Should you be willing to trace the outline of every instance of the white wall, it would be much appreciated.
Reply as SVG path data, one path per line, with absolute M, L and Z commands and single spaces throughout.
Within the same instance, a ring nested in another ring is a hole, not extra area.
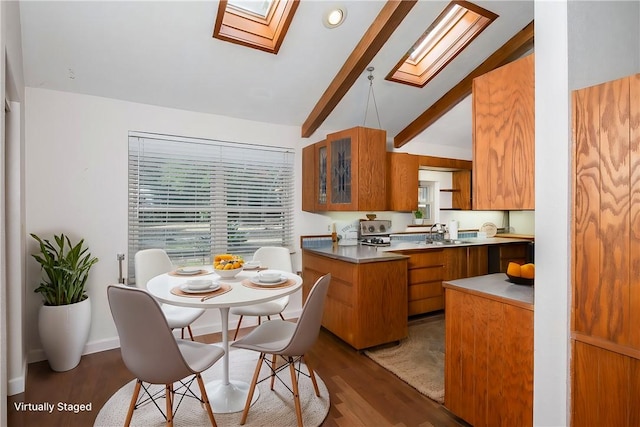
M 116 331 L 111 318 L 106 297 L 106 285 L 118 282 L 117 253 L 127 253 L 127 181 L 128 131 L 132 130 L 292 147 L 296 148 L 296 170 L 300 169 L 301 147 L 311 141 L 301 140 L 299 128 L 244 121 L 218 116 L 196 113 L 89 96 L 32 88 L 26 88 L 26 232 L 48 237 L 64 232 L 74 239 L 84 238 L 92 254 L 101 260 L 91 271 L 88 286 L 88 293 L 92 301 L 92 325 L 86 352 L 98 351 L 115 345 Z M 38 309 L 41 304 L 39 295 L 33 293 L 41 275 L 37 263 L 30 257 L 27 261 L 27 304 L 26 311 L 29 357 L 30 361 L 43 358 L 36 326 Z M 219 331 L 218 312 L 212 312 L 195 322 L 195 333 Z M 300 186 L 297 182 L 295 205 L 296 209 L 296 236 L 302 228 Z M 296 294 L 286 312 L 294 316 L 300 308 L 300 296 Z M 27 248 L 29 254 L 36 250 L 35 242 L 29 236 Z M 293 266 L 299 269 L 299 252 Z

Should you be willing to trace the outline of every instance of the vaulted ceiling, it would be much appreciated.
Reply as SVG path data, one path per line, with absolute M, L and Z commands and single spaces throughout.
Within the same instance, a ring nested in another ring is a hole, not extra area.
M 472 2 L 500 16 L 438 75 L 422 89 L 384 80 L 385 76 L 447 5 L 448 1 L 389 2 L 373 0 L 340 1 L 348 10 L 347 20 L 340 26 L 331 30 L 322 25 L 322 16 L 334 1 L 301 0 L 286 37 L 276 55 L 213 38 L 212 33 L 218 7 L 218 1 L 122 1 L 106 2 L 88 1 L 29 1 L 20 3 L 25 79 L 27 86 L 72 92 L 284 125 L 299 126 L 301 135 L 315 142 L 324 136 L 320 129 L 336 130 L 361 125 L 384 128 L 397 148 L 416 138 L 426 143 L 470 147 L 471 117 L 469 97 L 472 78 L 511 60 L 533 47 L 533 1 L 478 1 Z M 370 96 L 369 66 L 375 67 L 372 84 L 374 100 Z

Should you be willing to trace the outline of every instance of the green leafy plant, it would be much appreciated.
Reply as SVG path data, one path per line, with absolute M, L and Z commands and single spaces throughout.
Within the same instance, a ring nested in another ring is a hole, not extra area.
M 82 301 L 88 298 L 85 287 L 89 271 L 94 264 L 98 262 L 98 258 L 92 257 L 87 248 L 83 248 L 84 239 L 82 239 L 74 246 L 68 237 L 63 234 L 58 236 L 54 235 L 55 244 L 32 233 L 31 236 L 39 243 L 40 252 L 31 256 L 40 264 L 43 271 L 43 280 L 34 292 L 41 294 L 45 305 L 50 306 L 68 305 Z
M 421 219 L 423 218 L 423 214 L 422 211 L 418 210 L 416 211 L 414 211 L 414 217 L 417 219 Z

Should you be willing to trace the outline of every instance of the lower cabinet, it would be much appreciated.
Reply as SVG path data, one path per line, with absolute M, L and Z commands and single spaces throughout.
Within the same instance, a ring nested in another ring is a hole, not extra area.
M 530 243 L 510 243 L 506 244 L 493 245 L 489 247 L 489 273 L 506 272 L 509 262 L 514 262 L 521 265 L 529 262 L 530 252 Z
M 450 411 L 476 427 L 487 426 L 531 426 L 533 419 L 533 310 L 524 308 L 494 299 L 447 288 L 446 293 L 445 326 L 445 353 L 447 357 L 445 365 L 445 405 Z
M 444 293 L 442 285 L 443 281 L 477 276 L 487 274 L 488 258 L 487 245 L 479 246 L 458 247 L 426 250 L 422 249 L 398 251 L 398 253 L 409 256 L 408 269 L 408 316 L 423 314 L 445 309 Z
M 352 263 L 322 256 L 303 250 L 302 256 L 303 274 L 303 301 L 307 298 L 312 286 L 319 277 L 330 272 L 332 277 L 324 307 L 322 326 L 358 350 L 396 341 L 406 337 L 408 333 L 407 314 L 407 258 L 387 261 L 363 263 Z

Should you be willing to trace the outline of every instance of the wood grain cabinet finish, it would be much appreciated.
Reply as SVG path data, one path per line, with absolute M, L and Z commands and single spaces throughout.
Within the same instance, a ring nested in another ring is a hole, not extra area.
M 533 422 L 533 311 L 504 302 L 449 288 L 446 292 L 445 327 L 445 405 L 450 411 L 476 427 L 490 426 L 494 427 L 531 426 Z
M 309 201 L 312 197 L 308 192 L 313 191 L 315 203 L 312 211 L 362 211 L 387 210 L 386 155 L 386 130 L 357 127 L 339 132 L 328 134 L 326 140 L 314 144 L 313 156 L 315 157 L 313 163 L 309 159 L 313 150 L 303 150 L 303 166 L 314 164 L 313 173 L 314 186 L 303 184 L 303 210 L 312 210 Z M 311 179 L 304 170 L 302 176 Z
M 449 248 L 425 250 L 406 250 L 397 252 L 409 256 L 408 267 L 408 315 L 412 316 L 445 309 L 444 292 L 442 285 L 442 281 L 453 280 L 487 274 L 488 259 L 486 246 L 473 246 L 469 247 Z
M 387 152 L 387 187 L 388 203 L 387 210 L 394 211 L 416 211 L 418 208 L 418 189 L 419 177 L 418 156 L 406 153 L 397 153 Z
M 319 277 L 330 272 L 332 277 L 324 308 L 322 326 L 358 350 L 397 341 L 406 337 L 408 333 L 407 312 L 407 259 L 355 264 L 318 255 L 303 250 L 302 258 L 303 270 L 303 299 L 306 300 L 312 286 Z
M 472 92 L 473 96 L 473 207 L 477 210 L 534 210 L 534 151 L 535 147 L 534 122 L 534 54 L 508 64 L 474 79 Z
M 317 211 L 316 204 L 317 193 L 316 188 L 317 183 L 316 160 L 315 152 L 316 150 L 316 145 L 312 144 L 303 148 L 302 153 L 302 210 L 312 212 Z
M 640 102 L 640 73 L 628 77 L 572 92 L 574 153 L 572 267 L 573 282 L 572 287 L 572 425 L 597 425 L 635 426 L 640 425 L 640 317 Z

